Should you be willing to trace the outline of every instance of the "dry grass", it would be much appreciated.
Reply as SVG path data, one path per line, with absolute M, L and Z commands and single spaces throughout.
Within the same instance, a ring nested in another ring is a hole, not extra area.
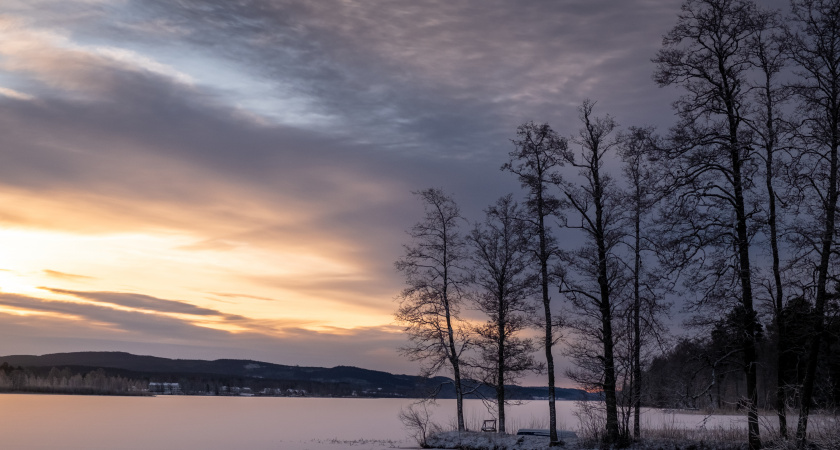
M 811 449 L 840 449 L 840 416 L 836 410 L 832 412 L 824 412 L 809 417 L 808 436 L 808 442 Z M 768 421 L 763 427 L 765 448 L 772 450 L 793 450 L 797 449 L 797 443 L 793 437 L 795 433 L 795 429 L 790 430 L 791 437 L 787 440 L 781 439 L 777 429 L 772 422 Z M 788 417 L 789 422 L 796 426 L 796 417 Z
M 673 419 L 669 421 L 659 421 L 652 423 L 643 421 L 641 425 L 641 440 L 636 442 L 626 442 L 622 445 L 633 449 L 644 450 L 738 450 L 747 448 L 746 430 L 738 426 L 703 426 L 695 428 L 689 428 Z M 604 448 L 605 429 L 606 417 L 602 405 L 590 402 L 580 402 L 575 413 L 579 420 L 578 439 L 578 448 L 593 449 Z
M 727 426 L 705 426 L 690 428 L 676 421 L 667 421 L 652 423 L 642 421 L 642 438 L 639 442 L 628 443 L 627 448 L 634 450 L 738 450 L 747 449 L 747 432 L 744 424 Z M 808 450 L 840 450 L 840 411 L 822 412 L 812 415 L 809 422 Z M 577 429 L 578 439 L 576 444 L 567 448 L 586 449 L 602 449 L 609 448 L 602 444 L 605 424 L 603 411 L 596 407 L 594 403 L 579 405 L 578 411 L 579 427 Z M 794 450 L 798 447 L 793 439 L 785 440 L 780 439 L 776 422 L 774 416 L 763 416 L 761 420 L 762 442 L 767 450 Z M 509 433 L 521 428 L 548 428 L 547 417 L 532 417 L 528 420 L 509 420 L 507 429 Z M 481 417 L 475 415 L 466 419 L 469 429 L 475 430 L 480 429 Z M 487 448 L 505 449 L 503 438 L 495 437 L 503 441 L 496 441 Z M 788 416 L 789 423 L 796 425 L 796 416 Z M 564 424 L 558 424 L 558 429 L 566 428 Z M 449 430 L 457 429 L 452 423 Z

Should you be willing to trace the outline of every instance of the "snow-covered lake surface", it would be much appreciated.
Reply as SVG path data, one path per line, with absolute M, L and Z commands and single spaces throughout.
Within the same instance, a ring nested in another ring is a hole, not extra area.
M 115 397 L 0 394 L 0 447 L 13 449 L 140 449 L 261 450 L 265 449 L 314 450 L 409 448 L 416 447 L 397 416 L 401 408 L 412 403 L 411 399 L 342 399 L 308 398 L 165 396 L 153 397 Z M 742 416 L 712 416 L 672 413 L 653 410 L 647 412 L 644 419 L 647 424 L 663 423 L 672 426 L 696 427 L 705 422 L 707 427 L 742 427 Z M 508 430 L 513 431 L 519 428 L 547 428 L 547 401 L 532 401 L 509 407 Z M 558 427 L 574 430 L 578 427 L 574 402 L 558 402 Z M 466 401 L 466 421 L 473 429 L 482 419 L 493 418 L 480 401 Z M 454 416 L 454 400 L 441 400 L 434 409 L 434 420 L 442 424 L 452 423 Z

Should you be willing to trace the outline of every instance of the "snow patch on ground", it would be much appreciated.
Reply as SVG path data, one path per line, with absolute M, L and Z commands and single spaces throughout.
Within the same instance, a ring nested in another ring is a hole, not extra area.
M 428 439 L 428 446 L 435 449 L 492 450 L 544 450 L 549 449 L 549 438 L 540 436 L 501 435 L 496 433 L 464 432 L 451 431 L 434 435 Z M 746 444 L 737 442 L 694 441 L 683 439 L 646 439 L 627 446 L 624 450 L 746 450 Z M 581 442 L 576 439 L 569 439 L 563 446 L 550 448 L 582 450 L 599 450 L 605 448 L 598 444 Z
M 523 436 L 492 433 L 450 431 L 433 435 L 426 441 L 431 448 L 448 449 L 481 450 L 515 449 L 518 450 L 544 450 L 548 448 L 549 438 L 541 436 Z

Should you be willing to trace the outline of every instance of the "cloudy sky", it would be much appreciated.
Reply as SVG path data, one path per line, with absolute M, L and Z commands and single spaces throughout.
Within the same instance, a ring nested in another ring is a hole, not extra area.
M 394 298 L 404 284 L 392 264 L 401 254 L 407 228 L 421 217 L 422 206 L 410 191 L 436 186 L 454 194 L 468 217 L 477 218 L 484 207 L 506 192 L 521 193 L 515 179 L 498 169 L 506 160 L 517 125 L 529 120 L 548 122 L 564 135 L 577 130 L 576 108 L 585 97 L 598 101 L 597 113 L 611 113 L 621 125 L 669 125 L 675 91 L 654 86 L 652 59 L 680 6 L 675 0 L 495 0 L 374 2 L 358 0 L 2 0 L 0 8 L 0 355 L 89 350 L 120 350 L 178 358 L 251 358 L 286 364 L 349 365 L 413 374 L 417 367 L 396 355 L 403 338 L 393 320 Z

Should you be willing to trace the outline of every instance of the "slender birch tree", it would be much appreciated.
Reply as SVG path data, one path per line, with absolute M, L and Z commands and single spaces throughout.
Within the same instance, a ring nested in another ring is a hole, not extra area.
M 651 216 L 659 194 L 656 189 L 656 173 L 648 160 L 657 146 L 657 139 L 652 128 L 632 127 L 620 140 L 618 152 L 624 164 L 623 169 L 624 178 L 629 186 L 625 196 L 628 213 L 625 219 L 629 224 L 626 238 L 632 259 L 632 263 L 625 263 L 630 269 L 632 280 L 632 298 L 630 308 L 631 337 L 630 386 L 630 401 L 633 417 L 633 438 L 640 439 L 641 400 L 643 383 L 642 376 L 642 347 L 651 336 L 659 336 L 663 327 L 659 319 L 669 306 L 657 300 L 663 283 L 650 266 L 653 258 L 644 258 L 644 253 L 653 253 L 649 234 L 646 230 L 647 222 Z
M 555 371 L 553 355 L 553 349 L 560 320 L 554 316 L 552 312 L 549 288 L 554 282 L 553 269 L 558 253 L 558 249 L 550 224 L 551 218 L 557 218 L 560 212 L 561 202 L 550 190 L 562 182 L 557 168 L 563 166 L 564 154 L 568 148 L 567 140 L 561 137 L 547 124 L 536 124 L 529 122 L 518 127 L 517 132 L 517 139 L 513 140 L 515 150 L 509 154 L 510 160 L 501 168 L 516 175 L 522 186 L 527 191 L 526 206 L 527 213 L 525 219 L 534 238 L 529 246 L 539 286 L 543 309 L 543 323 L 544 331 L 543 344 L 545 352 L 548 383 L 550 442 L 558 443 L 555 398 Z
M 527 372 L 540 370 L 541 365 L 533 358 L 533 352 L 537 349 L 532 339 L 522 337 L 521 332 L 527 328 L 535 311 L 532 298 L 539 290 L 530 267 L 531 254 L 528 250 L 529 228 L 523 218 L 522 211 L 510 194 L 501 198 L 487 210 L 484 222 L 476 224 L 468 238 L 472 248 L 473 278 L 478 288 L 473 303 L 477 309 L 487 315 L 488 320 L 476 328 L 475 339 L 478 355 L 474 365 L 478 367 L 479 381 L 495 389 L 499 433 L 506 433 L 505 399 L 505 384 L 512 384 Z
M 812 269 L 815 281 L 812 291 L 814 298 L 814 323 L 808 351 L 807 366 L 801 394 L 801 402 L 796 437 L 801 448 L 806 444 L 808 422 L 816 378 L 819 355 L 825 332 L 826 303 L 832 294 L 829 284 L 836 281 L 836 274 L 832 270 L 836 264 L 837 238 L 836 222 L 840 195 L 840 180 L 837 175 L 840 168 L 840 0 L 792 0 L 791 26 L 787 34 L 790 50 L 789 55 L 799 78 L 793 87 L 799 101 L 799 114 L 805 118 L 802 129 L 802 148 L 797 162 L 799 166 L 798 179 L 805 195 L 804 213 L 813 220 L 799 231 L 799 248 L 814 261 Z
M 623 237 L 623 199 L 613 179 L 603 168 L 608 155 L 615 152 L 618 142 L 614 133 L 617 124 L 610 116 L 598 117 L 593 116 L 594 102 L 586 99 L 578 110 L 583 127 L 573 140 L 580 148 L 579 155 L 566 151 L 564 158 L 566 165 L 580 169 L 581 184 L 563 183 L 561 189 L 571 212 L 566 223 L 569 228 L 581 230 L 585 245 L 574 251 L 563 252 L 562 260 L 570 270 L 560 272 L 561 281 L 560 290 L 572 303 L 575 319 L 568 322 L 575 333 L 575 339 L 568 345 L 580 370 L 567 372 L 570 376 L 588 389 L 595 388 L 603 391 L 606 411 L 606 441 L 616 444 L 622 437 L 619 428 L 617 399 L 616 344 L 615 328 L 616 314 L 626 282 L 624 266 L 617 252 Z
M 760 326 L 755 312 L 750 248 L 754 213 L 748 205 L 748 196 L 753 185 L 754 164 L 751 143 L 745 135 L 747 127 L 744 120 L 748 103 L 747 75 L 751 67 L 748 41 L 756 32 L 757 5 L 747 0 L 685 0 L 676 26 L 665 35 L 662 48 L 653 61 L 658 65 L 653 79 L 661 86 L 678 85 L 688 92 L 674 104 L 680 121 L 672 133 L 673 146 L 663 156 L 671 161 L 673 182 L 678 187 L 668 208 L 676 253 L 693 262 L 707 289 L 701 296 L 701 304 L 724 300 L 734 300 L 743 311 L 741 348 L 747 388 L 745 400 L 747 412 L 749 448 L 761 448 L 757 406 L 757 351 L 756 336 Z M 704 257 L 703 251 L 717 249 Z
M 414 193 L 424 202 L 425 217 L 408 231 L 412 242 L 404 247 L 404 256 L 395 263 L 396 269 L 404 275 L 407 286 L 398 296 L 399 308 L 395 315 L 397 322 L 403 325 L 410 343 L 399 351 L 412 360 L 424 362 L 422 376 L 431 376 L 448 366 L 453 378 L 456 400 L 458 431 L 465 430 L 463 405 L 462 356 L 469 344 L 467 327 L 459 321 L 459 315 L 469 281 L 468 271 L 465 266 L 468 260 L 466 239 L 459 232 L 464 220 L 454 199 L 439 189 L 428 189 Z
M 756 80 L 751 83 L 754 105 L 746 122 L 754 134 L 757 158 L 763 160 L 763 170 L 765 194 L 765 233 L 769 242 L 772 262 L 771 279 L 766 282 L 766 289 L 773 314 L 773 320 L 776 330 L 776 406 L 780 436 L 785 440 L 788 436 L 785 371 L 785 325 L 782 319 L 785 296 L 785 288 L 782 277 L 781 234 L 783 233 L 778 188 L 782 178 L 779 173 L 788 144 L 790 127 L 783 116 L 782 108 L 790 97 L 790 89 L 782 83 L 781 78 L 787 63 L 786 41 L 782 32 L 781 19 L 776 11 L 758 11 L 756 18 L 756 30 L 748 41 L 751 63 L 757 72 Z

